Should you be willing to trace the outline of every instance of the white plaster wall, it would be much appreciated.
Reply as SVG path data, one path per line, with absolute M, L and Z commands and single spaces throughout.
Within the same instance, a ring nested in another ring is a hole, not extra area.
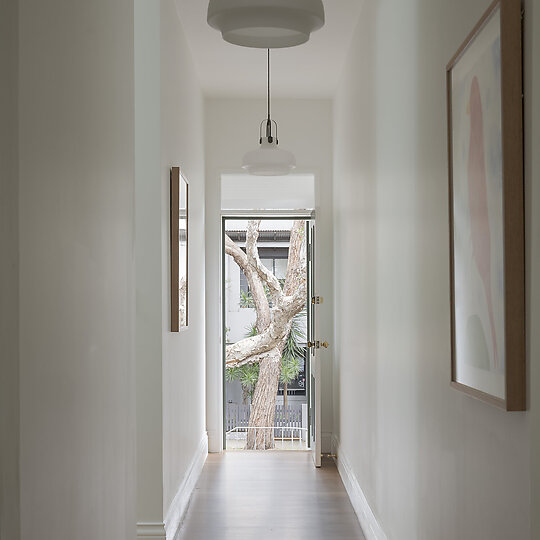
M 162 276 L 163 417 L 163 457 L 164 509 L 165 513 L 182 482 L 205 433 L 205 230 L 204 123 L 203 98 L 181 25 L 172 0 L 160 1 L 161 10 L 161 170 L 162 216 L 161 220 Z M 189 232 L 188 275 L 189 285 L 188 328 L 178 333 L 170 333 L 169 187 L 169 167 L 179 165 L 189 182 Z
M 136 60 L 135 67 L 136 133 L 136 162 L 137 346 L 137 410 L 138 498 L 137 519 L 139 523 L 162 523 L 168 515 L 173 500 L 189 471 L 190 465 L 205 433 L 204 248 L 204 181 L 203 100 L 173 0 L 157 1 L 136 0 Z M 170 260 L 169 203 L 170 169 L 179 165 L 189 182 L 189 327 L 178 333 L 170 333 Z
M 207 423 L 210 451 L 216 452 L 222 449 L 222 407 L 221 276 L 221 173 L 241 173 L 241 160 L 245 152 L 258 146 L 258 127 L 265 114 L 266 106 L 264 100 L 229 99 L 208 98 L 205 102 L 206 198 L 206 258 L 207 392 Z M 332 228 L 332 108 L 330 100 L 308 100 L 278 99 L 272 101 L 272 115 L 279 125 L 280 145 L 296 154 L 298 173 L 313 173 L 315 177 L 315 206 L 317 217 L 317 280 L 320 286 L 318 293 L 325 298 L 324 308 L 320 310 L 320 337 L 333 343 Z M 332 428 L 332 348 L 322 352 L 322 415 L 323 451 L 329 451 Z
M 445 65 L 489 4 L 489 0 L 462 0 L 451 2 L 385 0 L 365 3 L 334 106 L 334 224 L 336 311 L 336 362 L 334 372 L 334 428 L 342 456 L 346 458 L 388 540 L 477 540 L 524 540 L 530 537 L 530 474 L 529 419 L 527 413 L 506 413 L 450 388 L 450 345 L 447 164 L 445 92 Z M 534 266 L 539 262 L 535 251 Z
M 0 5 L 0 83 L 0 254 L 0 341 L 1 345 L 0 364 L 0 439 L 1 443 L 0 462 L 0 539 L 19 540 L 19 354 L 18 261 L 18 117 L 17 113 L 18 65 L 18 4 L 16 0 L 1 0 Z
M 19 4 L 19 43 L 20 47 L 19 94 L 20 131 L 19 144 L 20 199 L 19 212 L 20 248 L 20 432 L 21 536 L 22 540 L 115 540 L 135 537 L 134 322 L 134 196 L 133 3 L 127 0 L 82 2 L 21 0 Z
M 136 361 L 137 487 L 137 523 L 163 523 L 163 403 L 162 380 L 162 289 L 162 192 L 161 169 L 161 88 L 160 74 L 161 40 L 161 10 L 159 1 L 138 0 L 134 1 L 135 36 L 135 241 L 136 283 L 136 316 L 135 353 Z
M 540 5 L 532 0 L 527 0 L 524 4 L 525 14 L 524 39 L 525 109 L 525 157 L 526 179 L 526 218 L 527 280 L 526 285 L 529 292 L 528 296 L 527 315 L 529 375 L 531 445 L 531 539 L 540 538 L 540 458 L 540 336 L 537 330 L 540 326 L 540 155 L 538 151 L 540 144 L 540 106 L 538 99 L 540 92 Z
M 263 209 L 261 210 L 286 209 L 296 210 L 301 209 L 313 209 L 315 205 L 314 177 L 308 174 L 300 175 L 291 174 L 280 177 L 269 177 L 253 176 L 246 174 L 237 174 L 235 175 L 222 175 L 221 188 L 222 209 L 228 210 Z

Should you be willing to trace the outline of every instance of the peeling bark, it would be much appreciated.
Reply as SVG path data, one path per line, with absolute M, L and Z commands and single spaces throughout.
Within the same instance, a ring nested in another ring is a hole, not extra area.
M 264 450 L 273 448 L 273 429 L 275 418 L 275 402 L 278 389 L 279 378 L 281 369 L 281 351 L 282 347 L 278 347 L 265 356 L 260 362 L 260 371 L 258 380 L 253 398 L 248 426 L 251 428 L 272 428 L 270 429 L 249 429 L 247 437 L 247 449 Z

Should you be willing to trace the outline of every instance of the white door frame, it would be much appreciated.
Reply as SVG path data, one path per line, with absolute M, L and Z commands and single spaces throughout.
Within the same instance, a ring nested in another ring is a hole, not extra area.
M 221 451 L 225 450 L 225 441 L 226 435 L 225 426 L 225 387 L 224 364 L 226 340 L 225 337 L 225 311 L 226 307 L 225 294 L 225 248 L 224 244 L 225 224 L 226 220 L 243 219 L 276 219 L 291 220 L 298 219 L 315 221 L 315 210 L 260 210 L 256 211 L 248 210 L 221 211 L 221 226 L 220 257 L 221 263 L 220 267 L 221 289 L 221 322 L 220 326 L 221 332 L 220 341 L 222 345 L 222 352 L 219 364 L 219 371 L 221 378 L 222 384 L 220 389 L 221 393 L 220 406 L 220 414 L 222 429 Z M 308 383 L 307 399 L 310 399 Z M 320 417 L 320 406 L 319 408 L 319 419 Z

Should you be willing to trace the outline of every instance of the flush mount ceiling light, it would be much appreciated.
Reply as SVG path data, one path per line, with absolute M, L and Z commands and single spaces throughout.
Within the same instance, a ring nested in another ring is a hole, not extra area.
M 268 48 L 267 55 L 267 118 L 260 123 L 259 140 L 260 147 L 256 150 L 250 151 L 244 155 L 242 168 L 251 174 L 259 176 L 281 176 L 289 174 L 292 170 L 296 168 L 296 161 L 294 156 L 291 152 L 278 148 L 277 127 L 277 123 L 271 119 L 270 112 L 270 51 Z M 275 128 L 275 137 L 274 132 L 273 128 Z
M 325 17 L 322 0 L 209 0 L 207 20 L 209 25 L 221 32 L 224 40 L 233 44 L 247 47 L 264 48 L 280 48 L 296 46 L 308 41 L 311 33 L 324 25 Z

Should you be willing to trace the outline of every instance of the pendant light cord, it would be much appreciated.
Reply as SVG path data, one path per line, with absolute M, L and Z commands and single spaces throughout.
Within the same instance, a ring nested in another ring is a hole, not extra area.
M 268 117 L 269 122 L 270 120 L 270 49 L 267 49 L 267 99 Z

